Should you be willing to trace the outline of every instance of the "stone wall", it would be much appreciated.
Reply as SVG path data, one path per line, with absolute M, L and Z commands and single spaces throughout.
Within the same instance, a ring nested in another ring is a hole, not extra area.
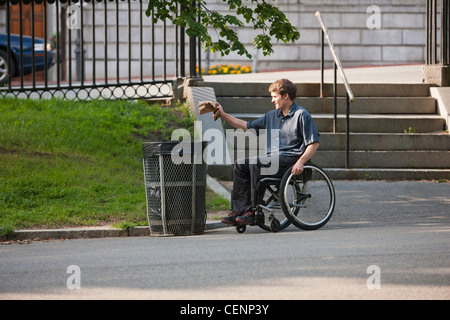
M 329 30 L 330 37 L 344 66 L 407 64 L 425 63 L 425 40 L 426 2 L 419 0 L 383 0 L 379 1 L 367 0 L 343 0 L 339 1 L 319 0 L 277 0 L 278 7 L 285 12 L 290 20 L 301 32 L 301 40 L 294 44 L 274 43 L 275 54 L 265 58 L 262 54 L 258 54 L 258 70 L 318 68 L 320 56 L 320 25 L 315 15 L 315 11 L 320 11 L 324 21 Z M 232 63 L 236 61 L 247 63 L 244 58 L 234 55 L 225 58 L 216 54 L 210 55 L 212 64 L 222 61 L 226 63 Z M 378 17 L 381 25 L 374 25 L 378 29 L 369 29 L 367 25 L 368 19 L 375 19 L 373 11 L 366 12 L 371 5 L 375 5 L 380 9 Z M 254 33 L 250 25 L 247 29 L 238 31 L 241 39 L 247 43 L 251 44 Z M 213 8 L 221 10 L 227 9 L 222 5 L 217 5 L 221 0 L 209 0 L 210 3 L 216 3 Z M 331 60 L 328 48 L 325 48 L 326 59 Z

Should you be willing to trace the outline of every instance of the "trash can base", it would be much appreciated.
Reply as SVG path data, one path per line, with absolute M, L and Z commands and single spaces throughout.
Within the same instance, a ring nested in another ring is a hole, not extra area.
M 143 142 L 143 158 L 146 197 L 147 201 L 147 214 L 151 236 L 184 236 L 202 234 L 205 228 L 206 216 L 205 198 L 206 194 L 206 165 L 202 156 L 208 142 Z M 181 156 L 185 161 L 173 161 Z

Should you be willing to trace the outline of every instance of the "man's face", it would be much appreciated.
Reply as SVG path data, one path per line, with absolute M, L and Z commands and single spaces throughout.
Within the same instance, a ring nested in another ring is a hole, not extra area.
M 292 105 L 292 101 L 290 101 L 289 96 L 288 94 L 281 95 L 279 92 L 271 92 L 272 102 L 273 103 L 275 104 L 275 108 L 278 110 L 283 110 L 290 107 Z

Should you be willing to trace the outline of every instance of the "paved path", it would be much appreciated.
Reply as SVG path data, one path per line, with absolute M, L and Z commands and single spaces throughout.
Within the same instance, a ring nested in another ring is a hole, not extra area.
M 244 234 L 237 234 L 234 228 L 225 228 L 208 231 L 199 236 L 183 237 L 127 237 L 36 242 L 27 245 L 13 244 L 0 246 L 0 299 L 259 299 L 450 299 L 450 222 L 449 205 L 450 183 L 426 182 L 394 182 L 336 181 L 337 205 L 335 214 L 328 224 L 320 230 L 308 232 L 291 227 L 279 233 L 269 233 L 256 227 L 248 228 Z M 79 267 L 81 289 L 68 289 L 67 282 L 74 273 L 67 268 L 74 265 Z

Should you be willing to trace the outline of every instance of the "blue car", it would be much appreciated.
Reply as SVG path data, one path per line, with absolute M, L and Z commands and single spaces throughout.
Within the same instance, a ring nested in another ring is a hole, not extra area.
M 6 83 L 9 76 L 14 77 L 20 76 L 22 67 L 21 63 L 20 44 L 20 36 L 15 34 L 10 34 L 10 41 L 11 47 L 8 48 L 8 38 L 6 34 L 0 34 L 0 84 Z M 35 71 L 40 71 L 45 69 L 45 51 L 47 51 L 47 68 L 50 68 L 54 63 L 55 57 L 55 53 L 52 49 L 49 40 L 46 45 L 44 39 L 35 37 L 34 49 L 35 57 Z M 33 46 L 32 37 L 27 36 L 23 36 L 22 53 L 23 51 L 23 76 L 32 73 L 33 65 L 32 66 L 33 54 L 32 50 Z M 7 60 L 8 54 L 8 50 L 11 52 L 11 62 L 10 64 L 11 70 L 9 70 Z

